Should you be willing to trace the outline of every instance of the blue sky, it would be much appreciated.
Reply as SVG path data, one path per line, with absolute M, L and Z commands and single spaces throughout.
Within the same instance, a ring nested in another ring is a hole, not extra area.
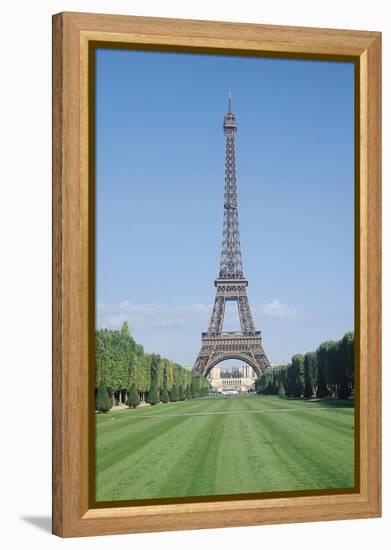
M 105 49 L 96 53 L 96 210 L 97 214 L 96 247 L 97 327 L 117 328 L 126 319 L 136 340 L 149 352 L 155 352 L 191 367 L 200 348 L 201 332 L 207 329 L 215 292 L 213 282 L 218 273 L 223 215 L 224 163 L 223 118 L 226 110 L 228 89 L 232 88 L 233 108 L 237 118 L 237 167 L 241 240 L 244 272 L 249 281 L 248 295 L 258 330 L 262 331 L 264 348 L 272 363 L 290 360 L 292 355 L 315 349 L 322 340 L 339 338 L 354 326 L 354 91 L 353 64 L 344 63 L 111 50 Z M 228 311 L 227 329 L 235 327 L 234 311 Z

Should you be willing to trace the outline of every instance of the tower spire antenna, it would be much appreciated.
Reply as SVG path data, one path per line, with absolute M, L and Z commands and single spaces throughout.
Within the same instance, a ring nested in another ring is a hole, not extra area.
M 232 132 L 236 132 L 237 127 L 236 120 L 235 116 L 232 110 L 232 91 L 230 88 L 228 91 L 228 110 L 224 118 L 224 130 L 225 134 L 227 132 L 231 134 Z

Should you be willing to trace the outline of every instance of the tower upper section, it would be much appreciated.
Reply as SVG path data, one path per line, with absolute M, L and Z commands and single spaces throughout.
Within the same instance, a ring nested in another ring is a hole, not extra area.
M 228 109 L 224 119 L 223 125 L 225 138 L 225 171 L 224 204 L 223 233 L 219 279 L 243 279 L 243 273 L 240 244 L 236 174 L 235 139 L 237 128 L 236 118 L 232 110 L 232 105 L 231 92 L 229 92 L 228 103 Z
M 224 131 L 225 135 L 235 133 L 237 129 L 236 119 L 234 114 L 232 110 L 232 102 L 231 91 L 229 91 L 228 102 L 228 109 L 226 114 L 224 118 L 224 125 L 223 123 Z

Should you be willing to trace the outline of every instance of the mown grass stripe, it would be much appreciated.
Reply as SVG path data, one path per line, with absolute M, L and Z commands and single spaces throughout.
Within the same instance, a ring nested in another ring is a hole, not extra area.
M 326 410 L 330 411 L 329 407 L 318 407 L 313 409 L 303 408 L 276 409 L 253 410 L 221 411 L 198 412 L 188 413 L 184 413 L 160 414 L 150 415 L 146 414 L 137 416 L 137 419 L 150 418 L 172 417 L 195 416 L 222 415 L 234 415 L 246 413 L 255 414 L 273 413 L 280 412 L 296 412 L 298 411 L 315 412 L 322 410 Z

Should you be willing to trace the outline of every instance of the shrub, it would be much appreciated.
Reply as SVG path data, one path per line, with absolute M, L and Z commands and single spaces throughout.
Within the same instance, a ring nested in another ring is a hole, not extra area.
M 169 395 L 166 386 L 164 386 L 162 391 L 161 394 L 161 401 L 164 403 L 168 403 L 169 401 Z
M 175 402 L 178 401 L 178 393 L 176 385 L 174 384 L 172 387 L 170 394 L 170 400 L 171 402 Z
M 158 393 L 157 385 L 155 381 L 154 380 L 151 384 L 150 389 L 148 393 L 147 402 L 152 405 L 156 405 L 160 402 L 159 391 Z
M 111 408 L 112 404 L 106 387 L 103 382 L 101 382 L 98 387 L 96 397 L 96 409 L 100 412 L 98 413 L 103 413 L 108 412 Z
M 129 393 L 127 401 L 127 405 L 131 408 L 136 408 L 140 403 L 140 398 L 136 388 L 135 384 L 133 383 L 129 392 Z

